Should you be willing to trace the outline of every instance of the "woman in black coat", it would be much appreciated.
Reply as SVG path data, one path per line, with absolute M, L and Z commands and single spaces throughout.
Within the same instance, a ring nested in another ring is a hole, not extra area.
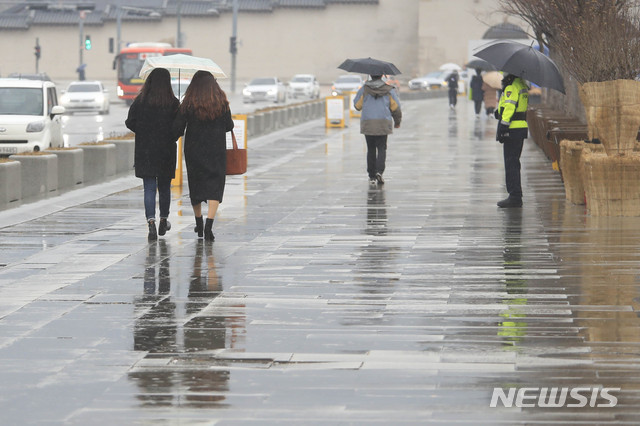
M 214 241 L 212 229 L 214 218 L 223 197 L 226 175 L 226 133 L 232 130 L 234 126 L 227 97 L 211 73 L 204 71 L 198 71 L 191 80 L 174 123 L 174 135 L 182 135 L 186 129 L 184 149 L 191 203 L 193 208 L 196 224 L 195 231 L 199 237 L 203 237 L 203 223 L 201 203 L 207 201 L 208 207 L 206 223 L 204 227 L 204 236 L 207 241 Z
M 483 82 L 480 69 L 476 69 L 476 75 L 473 76 L 470 82 L 470 86 L 471 90 L 472 98 L 474 105 L 476 116 L 479 116 L 481 110 L 483 99 L 484 99 Z
M 139 94 L 131 105 L 125 125 L 135 133 L 135 150 L 134 159 L 135 175 L 143 179 L 145 212 L 149 230 L 148 239 L 152 241 L 157 239 L 157 234 L 164 235 L 171 227 L 168 218 L 171 200 L 170 184 L 175 174 L 176 162 L 176 143 L 177 137 L 173 136 L 172 125 L 179 107 L 179 102 L 173 93 L 169 70 L 158 68 L 152 71 L 147 78 Z M 159 196 L 160 220 L 158 231 L 156 232 L 155 218 L 156 190 Z

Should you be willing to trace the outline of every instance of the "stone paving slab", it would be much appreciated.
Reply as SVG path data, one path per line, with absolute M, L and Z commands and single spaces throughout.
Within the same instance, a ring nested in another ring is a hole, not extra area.
M 505 196 L 501 148 L 494 140 L 495 120 L 474 117 L 471 102 L 461 101 L 456 112 L 448 111 L 445 99 L 404 102 L 404 125 L 390 138 L 385 186 L 372 188 L 367 183 L 364 141 L 355 118 L 346 129 L 325 129 L 321 119 L 250 141 L 248 174 L 230 178 L 214 229 L 217 241 L 210 245 L 196 239 L 186 188 L 174 188 L 171 214 L 172 230 L 156 243 L 147 243 L 140 181 L 129 177 L 0 212 L 0 424 L 305 424 L 636 424 L 640 409 L 639 218 L 590 218 L 583 207 L 566 203 L 560 177 L 533 142 L 527 142 L 523 156 L 524 209 L 499 210 L 494 203 Z M 582 388 L 587 404 L 605 404 L 599 388 L 616 388 L 616 407 L 570 407 L 571 398 L 559 407 L 490 407 L 493 391 L 541 387 Z

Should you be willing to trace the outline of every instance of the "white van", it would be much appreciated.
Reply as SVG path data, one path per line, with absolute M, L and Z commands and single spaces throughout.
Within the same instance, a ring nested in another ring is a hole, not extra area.
M 53 82 L 10 78 L 0 78 L 0 155 L 9 155 L 23 152 L 38 151 L 51 147 L 63 147 L 63 139 L 61 115 L 65 111 L 64 107 L 58 105 L 56 86 Z

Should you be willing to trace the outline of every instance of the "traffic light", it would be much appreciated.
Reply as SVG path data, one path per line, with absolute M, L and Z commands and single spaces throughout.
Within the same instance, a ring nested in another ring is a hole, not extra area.
M 35 50 L 34 54 L 36 58 L 36 59 L 40 59 L 41 55 L 41 47 L 38 45 L 37 44 L 34 48 Z
M 236 54 L 237 52 L 237 42 L 236 37 L 230 37 L 230 53 L 232 54 Z
M 92 47 L 90 35 L 86 35 L 85 38 L 85 50 L 91 50 Z

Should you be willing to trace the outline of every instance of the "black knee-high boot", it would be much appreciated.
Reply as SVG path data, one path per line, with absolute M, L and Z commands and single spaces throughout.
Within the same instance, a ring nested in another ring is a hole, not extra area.
M 201 216 L 199 217 L 195 217 L 196 225 L 194 228 L 194 232 L 196 232 L 199 238 L 202 238 L 203 236 L 203 217 Z
M 204 234 L 205 240 L 209 241 L 213 241 L 216 239 L 215 238 L 212 232 L 212 228 L 214 220 L 215 219 L 207 218 L 206 221 L 205 225 Z

